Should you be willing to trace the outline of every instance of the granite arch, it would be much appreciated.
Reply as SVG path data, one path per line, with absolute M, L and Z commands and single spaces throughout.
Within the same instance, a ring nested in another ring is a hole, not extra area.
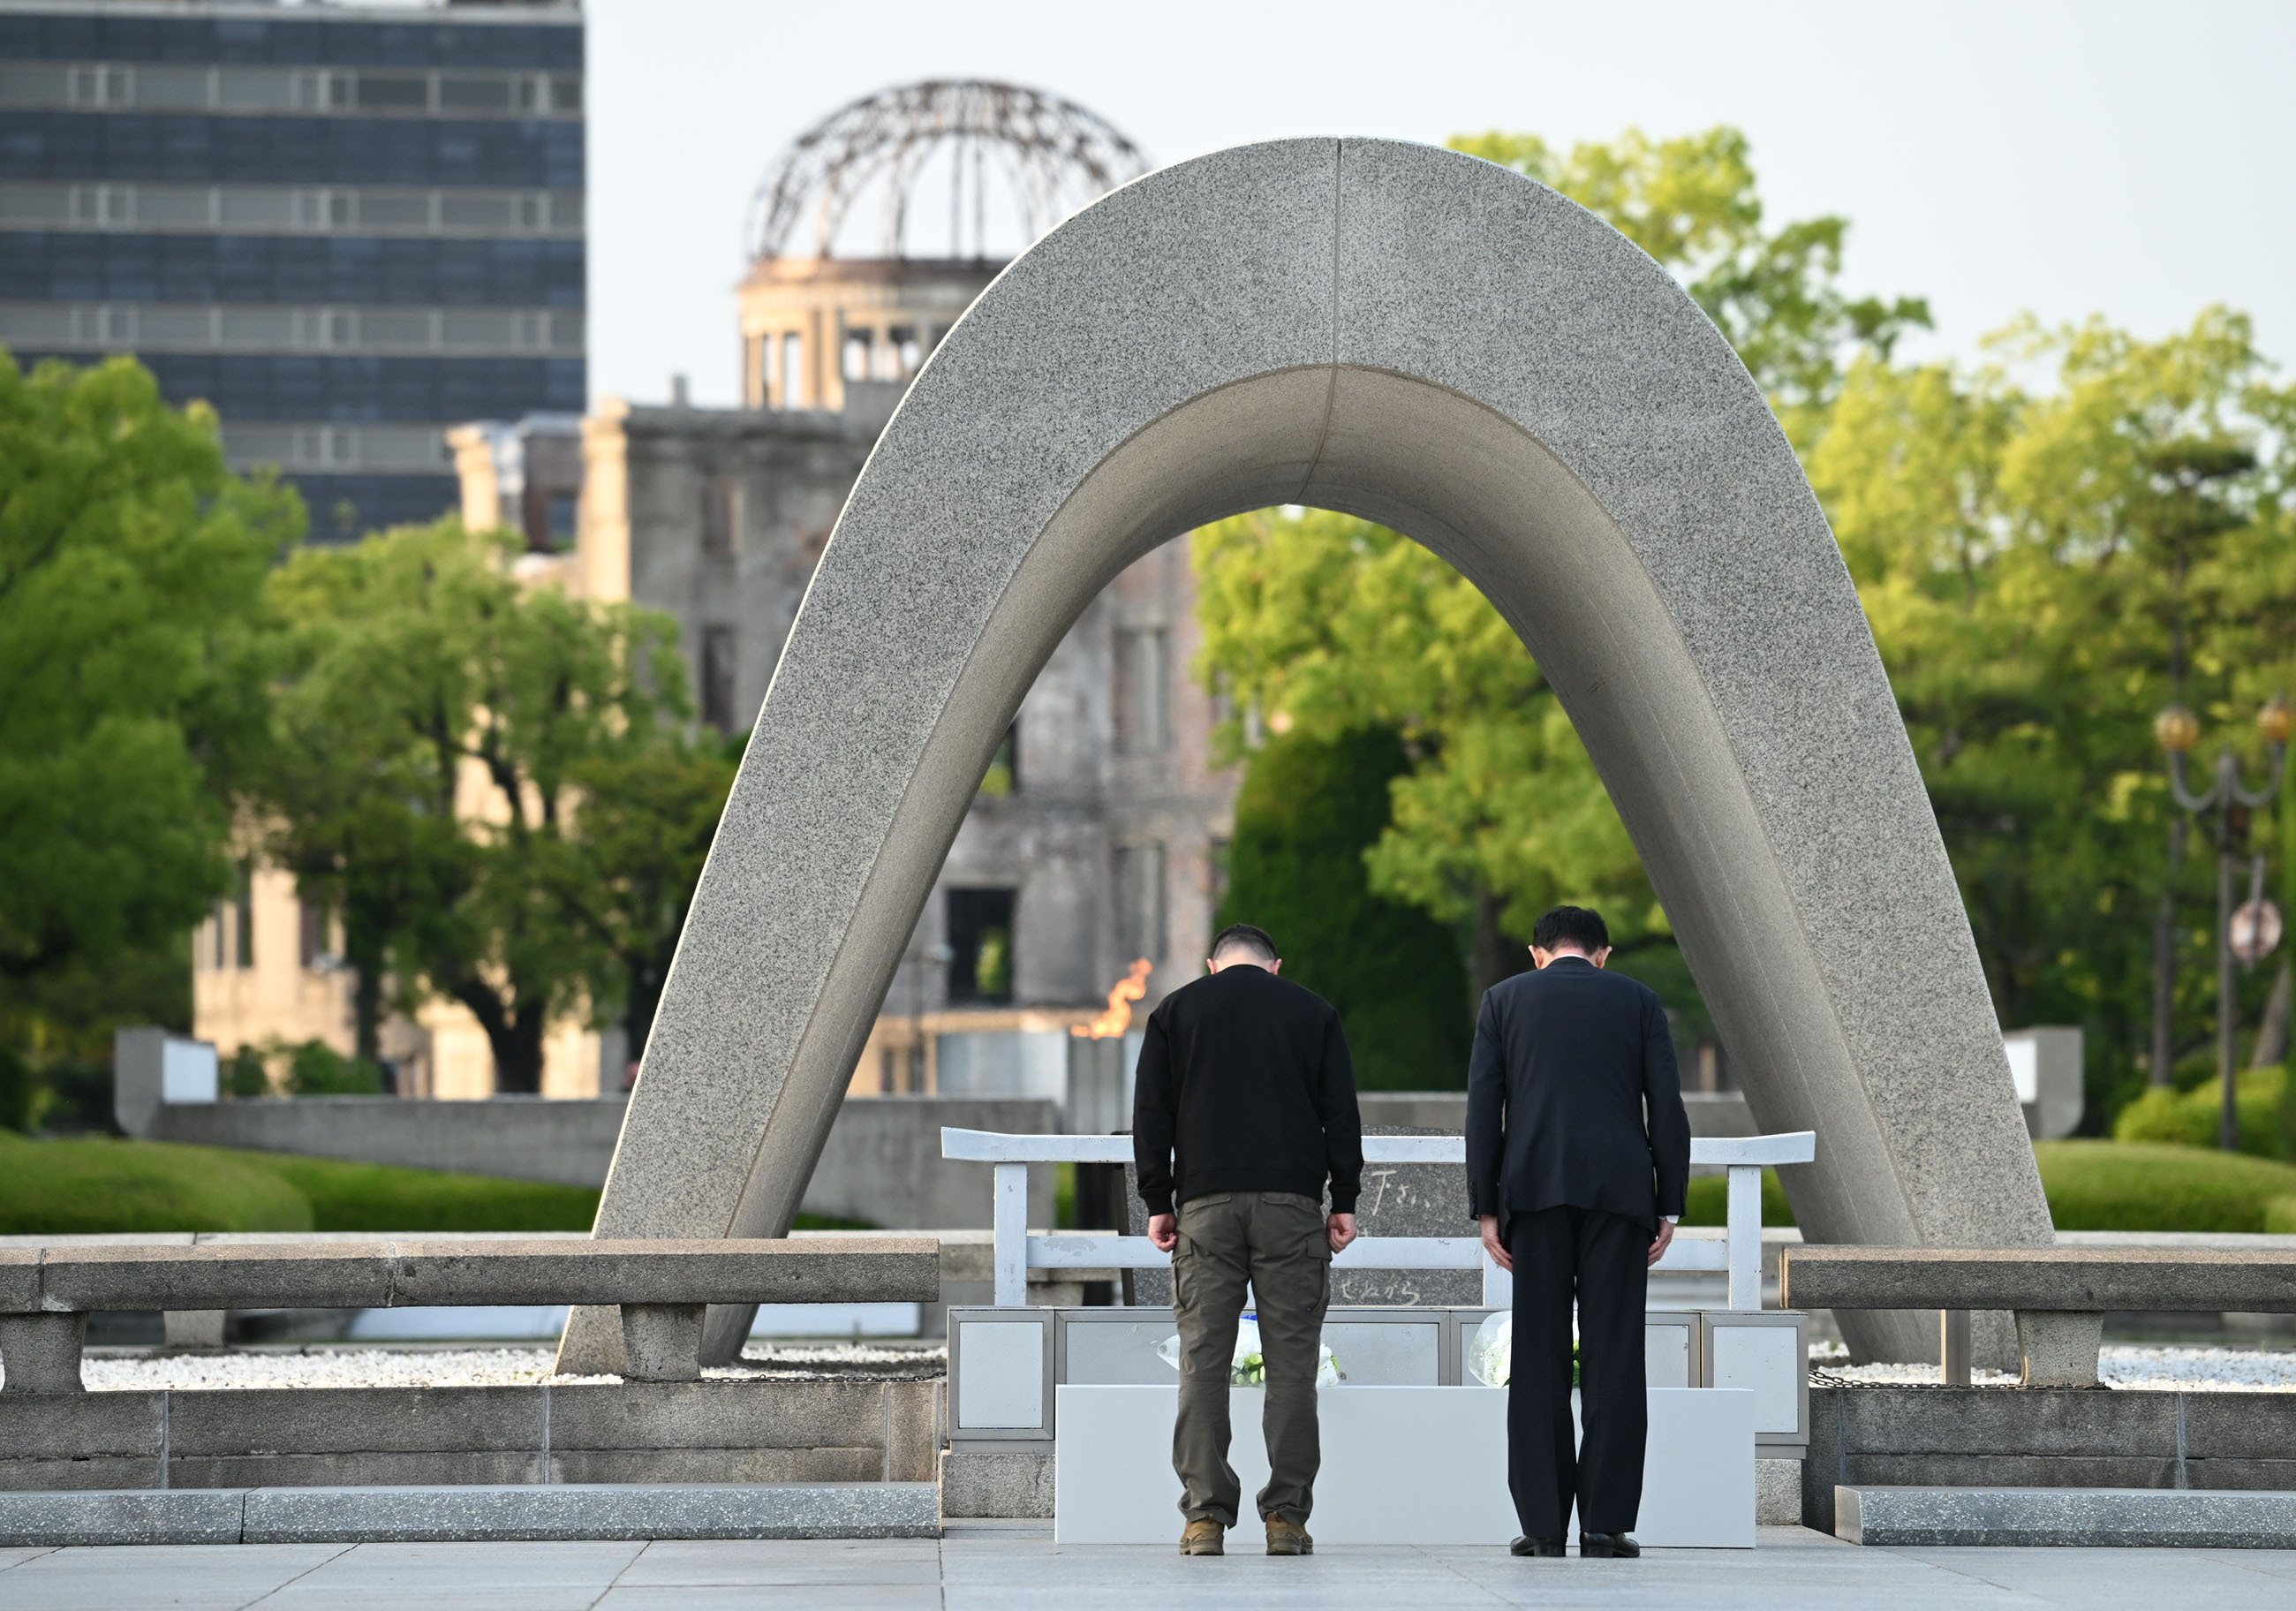
M 1383 140 L 1308 139 L 1232 148 L 1151 174 L 1080 212 L 1014 262 L 974 304 L 915 381 L 852 491 L 788 640 L 707 866 L 647 1048 L 597 1221 L 598 1236 L 774 1236 L 786 1231 L 892 972 L 986 761 L 1040 666 L 1086 604 L 1128 562 L 1197 523 L 1270 504 L 1316 504 L 1389 523 L 1439 551 L 1494 599 L 1555 683 L 1650 869 L 1765 1130 L 1816 1129 L 1819 1159 L 1787 1183 L 1811 1237 L 1883 1245 L 2046 1245 L 2051 1225 L 1964 908 L 1894 700 L 1839 550 L 1789 445 L 1737 357 L 1674 280 L 1622 236 L 1565 198 L 1488 162 Z M 1935 1321 L 1875 1316 L 1857 1340 L 1887 1358 L 1935 1357 Z M 612 1339 L 578 1319 L 567 1360 L 595 1368 Z M 739 1314 L 714 1315 L 706 1358 L 738 1347 Z

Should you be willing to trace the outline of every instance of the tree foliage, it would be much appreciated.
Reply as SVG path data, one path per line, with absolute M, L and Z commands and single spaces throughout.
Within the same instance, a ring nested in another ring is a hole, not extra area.
M 2275 692 L 2296 685 L 2296 563 L 2286 512 L 2288 394 L 2272 388 L 2245 318 L 2211 308 L 2186 330 L 2148 342 L 2096 322 L 2048 332 L 2026 323 L 2004 333 L 1981 366 L 1857 365 L 1806 464 L 1851 565 L 1945 836 L 2003 1022 L 2072 1022 L 2089 1026 L 2099 1122 L 2132 1089 L 2150 1019 L 2152 916 L 2166 879 L 2171 805 L 2151 721 L 2166 703 L 2185 702 L 2202 716 L 2204 767 L 2222 743 L 2242 752 L 2251 784 L 2262 780 L 2254 713 Z M 2180 904 L 2178 1048 L 2205 1042 L 2213 1014 L 2213 866 L 2203 846 L 2172 891 Z
M 1388 819 L 1388 782 L 1408 769 L 1401 744 L 1390 728 L 1358 727 L 1325 741 L 1298 736 L 1277 738 L 1254 755 L 1238 796 L 1228 882 L 1214 925 L 1246 921 L 1270 931 L 1283 951 L 1284 974 L 1324 996 L 1341 1013 L 1361 1088 L 1394 1089 L 1439 1089 L 1464 1083 L 1469 1023 L 1466 982 L 1448 932 L 1421 909 L 1374 894 L 1365 884 L 1361 860 Z
M 232 879 L 226 845 L 231 790 L 263 735 L 265 683 L 259 599 L 266 569 L 301 528 L 293 494 L 226 473 L 211 412 L 168 408 L 147 370 L 125 358 L 85 370 L 49 364 L 28 377 L 0 351 L 0 979 L 20 983 L 111 962 L 135 947 L 191 927 Z
M 227 473 L 209 410 L 166 407 L 148 371 L 126 358 L 86 369 L 50 363 L 28 374 L 0 350 L 0 1126 L 85 1121 L 116 1023 L 154 1021 L 190 1028 L 187 933 L 233 884 L 232 801 L 263 743 L 268 639 L 261 597 L 266 571 L 302 530 L 302 507 L 292 491 Z
M 348 958 L 359 971 L 361 1051 L 370 1056 L 385 976 L 397 980 L 400 1006 L 436 994 L 468 1007 L 488 1036 L 501 1091 L 537 1090 L 547 1026 L 570 1013 L 594 1013 L 617 993 L 622 960 L 593 921 L 627 880 L 647 789 L 646 767 L 682 764 L 686 682 L 668 619 L 626 605 L 593 605 L 514 577 L 506 542 L 467 533 L 454 519 L 373 537 L 350 547 L 302 551 L 276 575 L 272 593 L 290 634 L 264 798 L 274 829 L 270 851 L 308 893 L 343 914 Z M 607 793 L 593 833 L 585 791 L 595 785 Z

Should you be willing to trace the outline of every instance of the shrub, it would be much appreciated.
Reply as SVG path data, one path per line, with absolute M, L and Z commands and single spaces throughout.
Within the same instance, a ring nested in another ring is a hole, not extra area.
M 307 1199 L 315 1230 L 330 1231 L 588 1230 L 594 1220 L 599 1191 L 559 1185 L 284 1155 L 261 1155 L 260 1163 Z
M 2123 1142 L 2153 1142 L 2215 1148 L 2219 1137 L 2222 1086 L 2212 1079 L 2186 1091 L 2152 1086 L 2122 1110 L 2113 1128 L 2114 1139 Z M 2287 1081 L 2284 1066 L 2239 1071 L 2235 1087 L 2240 1153 L 2264 1157 L 2291 1157 L 2282 1136 L 2282 1118 Z
M 383 1091 L 380 1068 L 371 1061 L 346 1058 L 319 1040 L 313 1038 L 290 1049 L 288 1089 L 294 1096 L 378 1095 Z
M 220 1059 L 219 1083 L 224 1094 L 235 1098 L 258 1098 L 270 1096 L 272 1092 L 266 1053 L 251 1043 L 243 1044 L 228 1056 Z
M 2267 1212 L 2276 1199 L 2296 1196 L 2296 1166 L 2249 1155 L 2176 1145 L 2071 1139 L 2038 1143 L 2035 1149 L 2055 1225 L 2061 1229 L 2262 1232 L 2267 1229 Z
M 2062 1230 L 2296 1232 L 2296 1166 L 2208 1148 L 2161 1144 L 2070 1139 L 2038 1143 L 2034 1149 L 2054 1223 Z M 1694 1179 L 1690 1184 L 1685 1225 L 1721 1226 L 1726 1221 L 1726 1181 L 1719 1176 Z M 1768 1227 L 1796 1223 L 1775 1171 L 1763 1171 L 1763 1222 Z
M 1718 1227 L 1726 1224 L 1727 1178 L 1718 1175 L 1694 1178 L 1689 1183 L 1686 1209 L 1681 1222 L 1688 1226 Z M 1764 1226 L 1793 1226 L 1796 1221 L 1775 1170 L 1764 1170 L 1762 1177 L 1762 1220 Z

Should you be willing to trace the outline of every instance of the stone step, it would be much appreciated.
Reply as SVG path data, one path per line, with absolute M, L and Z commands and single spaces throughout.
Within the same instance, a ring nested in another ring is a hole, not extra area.
M 931 1482 L 811 1484 L 662 1484 L 468 1485 L 35 1492 L 0 1493 L 0 1548 L 135 1544 L 742 1539 L 861 1539 L 940 1536 L 939 1487 Z
M 1835 1534 L 1851 1543 L 1888 1547 L 2002 1546 L 2296 1549 L 2296 1492 L 2208 1490 L 1941 1487 L 1843 1485 L 1835 1489 Z

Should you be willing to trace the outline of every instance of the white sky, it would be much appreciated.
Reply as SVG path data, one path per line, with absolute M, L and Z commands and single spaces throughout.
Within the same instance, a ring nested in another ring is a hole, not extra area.
M 1611 136 L 1632 123 L 1661 136 L 1729 122 L 1749 132 L 1771 222 L 1834 211 L 1853 221 L 1847 280 L 1853 292 L 1929 296 L 1939 331 L 1906 352 L 1972 354 L 1980 335 L 2029 308 L 2053 323 L 2098 312 L 2147 336 L 2181 326 L 2213 300 L 2250 310 L 2267 353 L 2296 360 L 2296 5 L 2263 4 L 1782 4 L 1588 5 L 1169 0 L 1152 5 L 897 0 L 589 0 L 591 379 L 594 394 L 661 399 L 674 371 L 690 375 L 696 402 L 734 403 L 738 374 L 732 289 L 745 266 L 742 226 L 757 182 L 789 139 L 844 103 L 882 86 L 927 77 L 1002 77 L 1091 107 L 1162 163 L 1230 144 L 1287 136 L 1363 134 L 1427 141 L 1494 127 L 1536 131 L 1556 142 Z

